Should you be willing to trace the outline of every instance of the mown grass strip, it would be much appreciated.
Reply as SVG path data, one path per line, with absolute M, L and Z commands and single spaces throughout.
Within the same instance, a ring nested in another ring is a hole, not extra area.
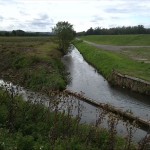
M 123 74 L 127 74 L 131 76 L 143 79 L 147 81 L 150 81 L 150 65 L 149 63 L 139 62 L 136 61 L 131 59 L 124 55 L 117 53 L 112 52 L 110 51 L 106 51 L 101 49 L 95 48 L 95 47 L 85 43 L 81 42 L 75 42 L 74 44 L 83 55 L 86 60 L 91 64 L 109 80 L 113 70 L 115 70 Z
M 117 45 L 124 46 L 128 45 L 141 46 L 149 46 L 150 44 L 150 35 L 144 35 L 140 34 L 142 35 L 92 35 L 79 37 L 83 40 L 85 40 L 93 42 L 98 44 L 109 45 Z

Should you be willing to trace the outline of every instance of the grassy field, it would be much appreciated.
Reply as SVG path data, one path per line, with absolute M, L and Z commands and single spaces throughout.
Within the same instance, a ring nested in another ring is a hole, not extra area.
M 139 61 L 129 58 L 129 54 L 125 54 L 119 53 L 120 52 L 115 53 L 111 51 L 107 51 L 103 50 L 82 42 L 76 42 L 75 45 L 83 55 L 86 60 L 91 64 L 108 79 L 111 75 L 112 71 L 115 70 L 123 74 L 127 74 L 131 76 L 140 78 L 145 80 L 150 81 L 150 64 L 142 61 Z M 131 55 L 132 57 L 134 54 L 134 52 L 132 52 Z M 141 50 L 140 51 L 141 53 Z
M 123 44 L 123 46 L 127 45 L 131 46 L 129 45 L 144 46 L 149 46 L 150 44 L 150 35 L 89 35 L 91 36 L 86 36 L 78 37 L 81 39 L 93 42 L 98 44 L 109 45 L 118 45 L 122 46 Z
M 130 58 L 131 59 L 135 60 L 142 63 L 142 62 L 145 63 L 150 63 L 150 48 L 126 48 L 118 52 Z
M 18 84 L 30 89 L 35 90 L 41 91 L 47 89 L 64 89 L 66 85 L 66 77 L 63 64 L 62 65 L 61 58 L 62 56 L 61 52 L 57 50 L 57 45 L 53 40 L 53 38 L 47 37 L 1 37 L 0 40 L 0 76 L 1 78 L 6 80 L 7 81 L 11 81 L 16 84 Z

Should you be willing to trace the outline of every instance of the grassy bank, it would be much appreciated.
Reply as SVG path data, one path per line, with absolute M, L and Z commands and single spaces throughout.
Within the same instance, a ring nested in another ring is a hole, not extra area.
M 98 44 L 109 45 L 124 45 L 122 46 L 128 45 L 132 45 L 145 46 L 149 46 L 150 44 L 150 35 L 91 35 L 89 36 L 84 36 L 80 37 L 81 39 L 93 42 Z
M 30 89 L 35 90 L 41 91 L 47 89 L 64 89 L 66 85 L 66 79 L 64 71 L 65 70 L 61 60 L 62 55 L 60 51 L 57 50 L 57 45 L 53 40 L 53 38 L 47 37 L 1 37 L 0 40 L 0 77 L 8 81 L 12 81 L 13 83 L 18 84 Z
M 125 55 L 120 53 L 116 53 L 109 51 L 107 51 L 100 49 L 94 47 L 82 42 L 76 42 L 75 45 L 83 55 L 86 60 L 91 64 L 100 72 L 109 80 L 111 76 L 113 70 L 115 70 L 123 74 L 127 74 L 131 76 L 140 78 L 145 80 L 150 81 L 150 65 L 149 63 L 139 62 L 129 58 L 129 57 Z

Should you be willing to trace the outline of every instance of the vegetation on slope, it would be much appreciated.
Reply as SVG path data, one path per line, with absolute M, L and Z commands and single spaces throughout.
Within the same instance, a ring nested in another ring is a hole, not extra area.
M 149 33 L 148 35 L 144 35 L 140 34 L 142 35 L 96 35 L 84 36 L 80 37 L 81 39 L 93 42 L 98 44 L 109 45 L 118 45 L 123 46 L 128 45 L 143 46 L 149 46 L 150 44 L 150 37 Z
M 113 70 L 115 70 L 123 74 L 127 74 L 131 76 L 140 78 L 145 80 L 150 81 L 150 65 L 149 63 L 139 62 L 131 59 L 124 55 L 119 53 L 115 53 L 110 51 L 106 51 L 101 49 L 96 48 L 93 46 L 89 46 L 91 45 L 81 42 L 76 42 L 75 45 L 83 55 L 86 60 L 91 64 L 100 72 L 109 80 Z
M 82 150 L 86 149 L 88 150 L 111 149 L 118 150 L 124 148 L 124 150 L 128 148 L 135 149 L 129 140 L 125 142 L 126 141 L 118 137 L 117 138 L 115 127 L 110 124 L 116 124 L 115 119 L 111 118 L 109 124 L 110 130 L 109 134 L 106 130 L 98 128 L 95 126 L 90 126 L 82 124 L 83 125 L 79 124 L 80 118 L 77 114 L 76 118 L 72 119 L 72 113 L 71 109 L 73 104 L 66 105 L 66 113 L 60 113 L 58 110 L 58 104 L 61 105 L 67 104 L 66 102 L 62 104 L 62 101 L 60 104 L 60 98 L 52 102 L 50 100 L 51 107 L 47 108 L 39 102 L 33 103 L 30 101 L 22 101 L 21 97 L 15 96 L 10 95 L 5 91 L 0 90 L 0 150 L 8 150 L 12 149 L 21 150 L 37 150 L 41 149 L 46 150 L 63 150 L 67 149 L 74 150 L 74 149 L 78 150 Z M 97 120 L 97 127 L 99 123 Z
M 53 38 L 47 37 L 4 37 L 0 39 L 0 76 L 2 79 L 6 79 L 7 81 L 11 81 L 16 84 L 18 84 L 30 89 L 35 90 L 41 91 L 47 89 L 64 89 L 66 85 L 66 78 L 64 70 L 65 70 L 63 65 L 61 61 L 62 54 L 61 53 L 57 48 L 58 45 L 53 41 Z

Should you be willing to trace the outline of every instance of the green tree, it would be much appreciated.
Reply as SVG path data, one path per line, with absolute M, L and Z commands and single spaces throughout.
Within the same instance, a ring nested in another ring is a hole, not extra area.
M 57 37 L 59 45 L 59 49 L 63 52 L 66 53 L 70 43 L 74 38 L 75 36 L 75 32 L 73 28 L 73 24 L 72 26 L 70 23 L 63 21 L 65 22 L 58 22 L 54 28 L 52 30 L 53 32 Z

